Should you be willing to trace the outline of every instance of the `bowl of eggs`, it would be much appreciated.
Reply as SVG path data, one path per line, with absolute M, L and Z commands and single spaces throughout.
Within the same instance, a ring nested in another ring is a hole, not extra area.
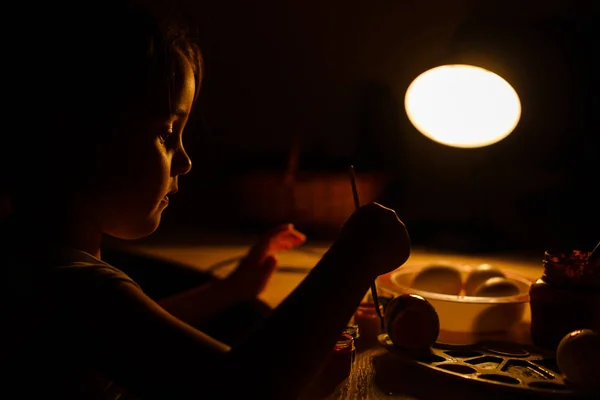
M 467 265 L 443 261 L 433 263 L 406 265 L 388 274 L 380 276 L 377 283 L 394 293 L 401 294 L 415 294 L 423 297 L 433 306 L 438 315 L 441 331 L 474 334 L 498 333 L 510 330 L 512 326 L 521 322 L 528 307 L 530 286 L 533 280 L 513 272 L 501 269 L 489 264 Z

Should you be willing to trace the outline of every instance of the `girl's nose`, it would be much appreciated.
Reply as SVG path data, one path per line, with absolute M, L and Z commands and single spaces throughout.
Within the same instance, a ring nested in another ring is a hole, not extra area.
M 183 147 L 181 147 L 174 155 L 172 168 L 174 176 L 187 174 L 191 170 L 192 164 L 191 159 Z

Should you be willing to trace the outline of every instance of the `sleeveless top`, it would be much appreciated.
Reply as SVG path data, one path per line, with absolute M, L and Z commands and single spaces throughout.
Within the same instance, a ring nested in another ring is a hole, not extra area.
M 77 333 L 77 321 L 73 321 L 74 310 L 76 306 L 78 293 L 96 293 L 101 298 L 103 293 L 114 289 L 124 282 L 140 287 L 129 277 L 118 269 L 83 251 L 65 249 L 61 250 L 38 250 L 21 251 L 8 249 L 8 254 L 0 254 L 0 328 L 2 340 L 0 358 L 2 366 L 0 374 L 0 393 L 12 393 L 15 398 L 32 399 L 56 398 L 66 400 L 131 400 L 140 398 L 127 392 L 95 367 L 86 353 L 94 345 Z

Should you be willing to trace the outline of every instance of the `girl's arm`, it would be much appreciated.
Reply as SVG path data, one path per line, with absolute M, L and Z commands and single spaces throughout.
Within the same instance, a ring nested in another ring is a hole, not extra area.
M 234 305 L 249 300 L 248 296 L 238 290 L 226 279 L 221 279 L 215 278 L 215 279 L 201 286 L 158 301 L 158 304 L 172 315 L 192 326 L 196 326 L 200 325 L 205 321 Z
M 173 315 L 189 324 L 196 326 L 233 305 L 254 300 L 263 292 L 277 267 L 277 262 L 274 256 L 277 252 L 291 249 L 304 243 L 306 238 L 303 234 L 294 229 L 294 225 L 286 224 L 278 227 L 269 232 L 252 247 L 235 270 L 226 279 L 216 279 L 199 287 L 162 299 L 158 303 Z
M 409 240 L 405 228 L 392 210 L 374 204 L 360 208 L 345 225 L 340 236 L 306 278 L 272 314 L 245 342 L 233 349 L 211 338 L 176 318 L 146 296 L 132 284 L 124 284 L 101 300 L 91 294 L 81 293 L 82 299 L 78 299 L 78 322 L 96 350 L 94 354 L 110 374 L 150 398 L 189 399 L 208 398 L 237 398 L 249 394 L 257 394 L 264 399 L 293 399 L 297 397 L 330 351 L 375 277 L 396 268 L 404 263 L 409 255 Z

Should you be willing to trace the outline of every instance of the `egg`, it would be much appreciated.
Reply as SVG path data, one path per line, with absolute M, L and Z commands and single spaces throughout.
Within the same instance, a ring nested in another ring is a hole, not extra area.
M 462 277 L 460 271 L 450 264 L 434 264 L 424 268 L 419 272 L 417 273 L 412 282 L 411 287 L 420 290 L 435 293 L 454 295 L 458 295 L 462 288 Z
M 477 289 L 480 285 L 486 281 L 491 278 L 498 277 L 505 277 L 505 274 L 499 269 L 489 264 L 482 264 L 475 267 L 468 275 L 465 284 L 465 294 L 468 296 L 474 296 Z
M 504 297 L 518 295 L 520 292 L 518 286 L 508 279 L 500 277 L 494 277 L 488 279 L 478 287 L 475 291 L 474 295 L 477 297 Z
M 386 331 L 394 346 L 404 350 L 415 352 L 419 352 L 427 350 L 435 343 L 438 337 L 440 328 L 439 317 L 433 306 L 423 297 L 413 294 L 403 294 L 393 299 L 388 305 L 384 317 Z
M 600 389 L 600 368 L 598 368 L 598 360 L 600 360 L 600 334 L 590 329 L 580 329 L 567 334 L 558 345 L 556 359 L 557 364 L 561 372 L 570 383 L 585 389 Z

